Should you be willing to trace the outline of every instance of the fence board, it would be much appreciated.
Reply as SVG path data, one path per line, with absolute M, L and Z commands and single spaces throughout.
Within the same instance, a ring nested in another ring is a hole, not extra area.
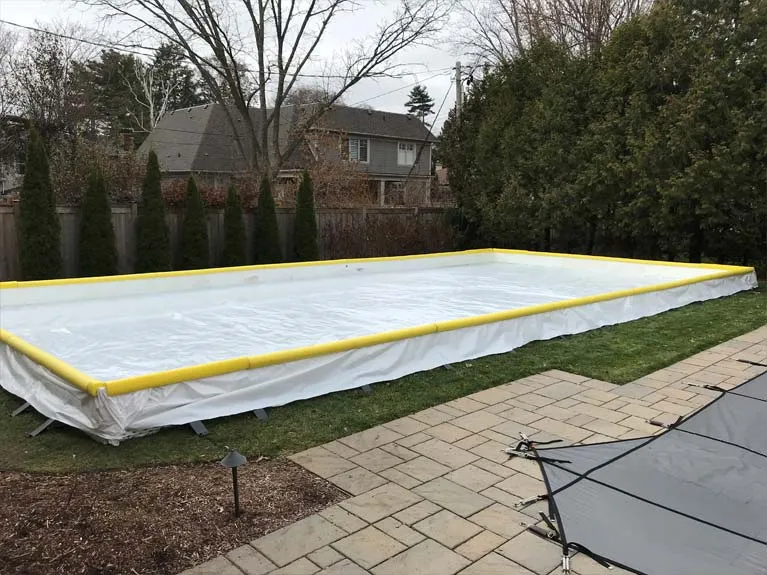
M 401 253 L 396 235 L 406 229 L 418 236 L 418 251 L 435 251 L 453 248 L 448 242 L 449 229 L 445 219 L 446 208 L 352 208 L 346 209 L 321 209 L 317 211 L 319 255 L 325 259 L 337 257 L 361 257 L 375 255 L 395 255 Z M 14 206 L 0 206 L 0 281 L 22 280 L 19 262 L 18 227 L 19 209 L 18 204 Z M 138 212 L 135 206 L 116 206 L 111 209 L 116 241 L 119 273 L 132 273 L 135 261 L 135 226 Z M 77 276 L 80 209 L 72 207 L 57 207 L 61 225 L 61 246 L 66 278 Z M 219 266 L 222 260 L 224 233 L 224 210 L 209 210 L 207 218 L 210 246 L 211 266 Z M 291 208 L 277 208 L 277 214 L 282 252 L 287 260 L 291 260 L 293 245 L 293 226 L 295 211 Z M 169 209 L 167 215 L 174 265 L 177 266 L 181 258 L 179 237 L 183 220 L 183 210 Z M 253 212 L 245 212 L 244 217 L 246 228 L 246 252 L 248 264 L 253 262 L 253 231 L 255 220 Z M 381 230 L 393 230 L 386 239 L 391 245 L 382 245 Z M 409 237 L 409 245 L 416 241 Z

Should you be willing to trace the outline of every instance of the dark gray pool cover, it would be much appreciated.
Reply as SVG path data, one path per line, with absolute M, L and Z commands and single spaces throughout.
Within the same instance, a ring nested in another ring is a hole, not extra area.
M 612 564 L 642 575 L 767 575 L 767 373 L 726 392 L 680 423 L 657 436 L 598 444 L 536 450 L 546 483 L 550 503 L 563 545 L 576 549 L 580 546 Z

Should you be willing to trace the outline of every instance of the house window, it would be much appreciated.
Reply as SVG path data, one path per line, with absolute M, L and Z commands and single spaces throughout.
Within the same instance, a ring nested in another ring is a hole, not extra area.
M 400 142 L 398 145 L 398 165 L 408 166 L 412 166 L 416 160 L 415 143 L 404 143 Z
M 354 161 L 358 161 L 366 164 L 369 160 L 369 140 L 357 138 L 349 138 L 349 158 Z

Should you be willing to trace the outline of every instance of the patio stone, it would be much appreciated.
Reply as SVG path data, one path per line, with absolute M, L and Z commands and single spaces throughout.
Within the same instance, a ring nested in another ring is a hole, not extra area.
M 507 443 L 510 441 L 518 442 L 520 439 L 520 433 L 524 433 L 529 436 L 534 434 L 539 430 L 533 427 L 511 420 L 495 426 L 490 430 L 484 430 L 487 431 L 494 431 L 506 437 L 502 443 Z
M 318 514 L 342 529 L 347 533 L 352 533 L 365 527 L 368 524 L 336 504 L 319 512 Z
M 615 395 L 640 399 L 654 392 L 655 390 L 646 386 L 634 383 L 630 383 L 617 387 L 613 392 Z
M 454 443 L 455 446 L 469 451 L 475 447 L 485 442 L 486 438 L 478 434 L 472 434 Z
M 507 559 L 495 553 L 491 553 L 478 561 L 460 573 L 460 575 L 535 575 L 534 573 Z
M 500 477 L 507 477 L 515 473 L 514 469 L 505 466 L 488 460 L 483 458 L 480 458 L 472 463 L 472 465 L 489 472 Z M 537 467 L 537 463 L 533 462 Z
M 535 392 L 517 396 L 513 401 L 513 403 L 522 402 L 533 407 L 537 408 L 542 407 L 562 398 L 554 398 L 546 397 Z
M 368 569 L 406 549 L 403 544 L 372 526 L 371 526 L 334 543 L 333 547 L 360 566 Z
M 537 394 L 551 399 L 558 400 L 564 399 L 574 395 L 583 391 L 583 387 L 580 385 L 572 382 L 562 381 L 545 387 L 540 388 L 537 392 Z
M 374 575 L 453 575 L 470 563 L 467 559 L 432 540 L 428 539 L 390 559 L 371 570 Z
M 461 411 L 465 413 L 469 413 L 477 411 L 482 409 L 487 406 L 484 403 L 471 399 L 468 397 L 463 397 L 452 401 L 447 402 L 445 405 L 452 407 Z
M 413 528 L 419 531 L 425 535 L 448 547 L 453 548 L 463 543 L 475 535 L 479 533 L 482 529 L 476 525 L 462 518 L 447 510 L 443 510 L 413 525 Z
M 413 491 L 419 495 L 463 517 L 468 516 L 492 504 L 490 499 L 467 489 L 443 478 L 438 478 L 415 488 Z
M 361 467 L 355 467 L 354 469 L 329 478 L 330 481 L 342 489 L 353 495 L 358 495 L 388 482 L 387 480 Z
M 179 575 L 243 575 L 242 571 L 232 563 L 225 556 L 220 556 L 206 562 L 184 571 Z
M 629 432 L 630 428 L 619 424 L 613 423 L 599 419 L 594 419 L 594 420 L 584 425 L 583 428 L 592 431 L 592 432 L 617 438 L 623 434 Z
M 499 388 L 491 388 L 469 395 L 468 398 L 488 405 L 493 405 L 498 404 L 513 398 L 516 395 L 512 393 Z
M 582 413 L 578 413 L 578 414 L 571 417 L 564 422 L 574 426 L 579 427 L 595 419 L 596 418 Z
M 562 549 L 558 544 L 546 541 L 529 532 L 525 531 L 498 548 L 496 552 L 510 559 L 535 573 L 547 574 L 561 563 Z
M 451 469 L 424 456 L 419 456 L 418 458 L 405 462 L 394 468 L 396 470 L 407 474 L 415 478 L 421 482 L 425 482 L 440 476 L 450 471 Z
M 662 400 L 653 404 L 651 407 L 665 413 L 672 413 L 670 414 L 685 416 L 692 412 L 695 408 L 692 406 L 685 406 L 666 400 Z
M 428 427 L 427 425 L 411 417 L 404 417 L 383 424 L 383 426 L 400 434 L 403 436 L 411 435 L 422 431 Z
M 396 443 L 389 443 L 391 444 L 382 445 L 380 449 L 405 461 L 418 457 L 418 454 L 403 446 Z
M 630 403 L 619 409 L 623 412 L 627 414 L 645 419 L 651 419 L 660 415 L 660 411 L 650 408 Z
M 460 417 L 466 413 L 465 411 L 458 409 L 447 404 L 441 404 L 434 407 L 434 408 L 448 415 L 452 418 Z
M 558 407 L 553 404 L 551 404 L 540 408 L 537 410 L 539 414 L 546 417 L 561 421 L 565 421 L 571 417 L 572 417 L 572 410 Z
M 411 415 L 411 417 L 429 426 L 434 426 L 451 420 L 454 417 L 434 408 L 430 408 Z
M 421 432 L 405 437 L 395 442 L 399 445 L 409 448 L 420 443 L 430 440 L 432 437 L 422 432 Z
M 522 473 L 518 473 L 509 477 L 496 485 L 497 488 L 510 492 L 522 499 L 533 496 L 539 495 L 545 493 L 546 489 L 543 481 L 534 478 L 529 475 Z
M 529 518 L 523 514 L 499 503 L 498 502 L 467 518 L 474 523 L 481 526 L 494 533 L 507 539 L 515 536 L 526 529 L 521 523 L 529 523 Z
M 318 575 L 368 575 L 369 571 L 365 570 L 358 566 L 348 559 L 345 559 L 321 571 Z
M 657 427 L 647 423 L 646 419 L 634 416 L 630 416 L 621 422 L 620 426 L 626 426 L 632 430 L 636 430 L 642 432 L 646 434 L 651 434 L 655 433 L 658 429 Z
M 388 517 L 375 524 L 375 527 L 407 546 L 412 546 L 423 540 L 424 536 L 393 517 Z
M 573 411 L 610 422 L 617 423 L 626 418 L 626 414 L 620 411 L 611 410 L 606 408 L 582 403 L 573 407 Z
M 402 510 L 420 501 L 421 497 L 393 483 L 388 483 L 382 486 L 342 502 L 338 505 L 372 524 L 387 516 Z
M 469 464 L 446 475 L 445 478 L 476 492 L 480 491 L 496 483 L 500 482 L 503 478 L 482 469 L 471 464 Z
M 522 424 L 528 425 L 543 418 L 543 416 L 529 410 L 518 407 L 511 407 L 509 410 L 498 413 L 502 417 L 509 420 L 516 421 Z
M 336 563 L 344 559 L 343 556 L 331 547 L 327 546 L 311 553 L 306 557 L 320 567 L 327 567 Z
M 250 545 L 244 545 L 227 553 L 226 557 L 247 575 L 263 575 L 275 569 L 275 565 Z
M 580 441 L 590 435 L 590 432 L 579 427 L 576 427 L 563 422 L 548 418 L 545 418 L 534 423 L 536 428 L 569 440 L 575 442 Z
M 353 469 L 356 465 L 346 459 L 335 454 L 320 446 L 290 456 L 291 460 L 319 476 L 325 478 Z
M 507 507 L 511 508 L 523 498 L 494 486 L 480 492 L 480 494 L 490 499 Z
M 476 561 L 502 544 L 507 540 L 490 531 L 484 530 L 455 549 L 455 551 L 472 561 Z
M 394 468 L 383 470 L 379 475 L 407 489 L 411 489 L 423 482 Z
M 470 452 L 493 462 L 500 464 L 505 463 L 509 456 L 503 451 L 510 445 L 507 443 L 502 443 L 494 440 L 490 440 L 470 450 Z
M 272 572 L 270 575 L 313 575 L 319 571 L 319 567 L 307 559 L 306 558 L 302 558 L 282 568 Z
M 360 452 L 364 452 L 399 439 L 403 438 L 403 435 L 380 425 L 361 432 L 337 440 L 344 444 Z
M 360 454 L 352 458 L 351 461 L 371 471 L 376 472 L 392 467 L 404 461 L 398 457 L 379 448 L 375 448 L 371 450 Z
M 561 380 L 579 384 L 589 380 L 590 378 L 573 373 L 554 369 L 556 370 L 547 370 L 540 375 L 543 375 Z
M 504 418 L 498 415 L 482 411 L 478 411 L 463 416 L 456 419 L 451 422 L 455 425 L 476 433 L 504 422 Z
M 344 458 L 349 459 L 359 454 L 357 450 L 351 448 L 337 441 L 332 441 L 321 446 L 329 451 Z
M 312 515 L 288 526 L 273 532 L 252 542 L 250 544 L 278 566 L 284 566 L 301 557 L 347 535 L 347 533 L 320 515 Z
M 417 445 L 412 448 L 417 453 L 435 460 L 442 464 L 450 467 L 454 469 L 465 466 L 478 458 L 478 456 L 467 451 L 445 442 L 438 439 L 434 439 Z
M 421 502 L 393 515 L 394 518 L 406 525 L 410 525 L 428 516 L 438 512 L 442 508 L 429 501 L 421 501 Z
M 428 429 L 425 433 L 449 443 L 453 443 L 466 437 L 472 435 L 472 432 L 449 423 L 443 423 Z
M 522 473 L 534 478 L 542 481 L 542 479 L 540 467 L 537 461 L 529 459 L 516 457 L 513 457 L 505 463 L 503 467 L 508 468 L 511 472 L 506 474 L 506 477 L 510 477 L 515 472 Z

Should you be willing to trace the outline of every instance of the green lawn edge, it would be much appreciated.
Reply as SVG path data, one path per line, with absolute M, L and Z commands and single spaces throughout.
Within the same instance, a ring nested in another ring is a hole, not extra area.
M 33 412 L 11 418 L 10 413 L 21 401 L 0 389 L 0 470 L 57 473 L 211 461 L 224 456 L 227 446 L 235 447 L 248 457 L 288 455 L 459 397 L 550 369 L 558 369 L 619 384 L 629 382 L 718 344 L 753 330 L 767 323 L 767 286 L 762 283 L 758 289 L 715 300 L 693 304 L 655 316 L 570 336 L 532 343 L 511 352 L 455 364 L 449 369 L 441 368 L 411 375 L 395 381 L 375 385 L 370 396 L 357 390 L 332 394 L 268 410 L 269 420 L 263 423 L 249 413 L 205 422 L 210 434 L 204 438 L 196 437 L 187 426 L 169 429 L 147 437 L 129 440 L 117 447 L 103 445 L 71 428 L 56 426 L 35 438 L 28 438 L 25 434 L 43 421 L 42 416 Z

